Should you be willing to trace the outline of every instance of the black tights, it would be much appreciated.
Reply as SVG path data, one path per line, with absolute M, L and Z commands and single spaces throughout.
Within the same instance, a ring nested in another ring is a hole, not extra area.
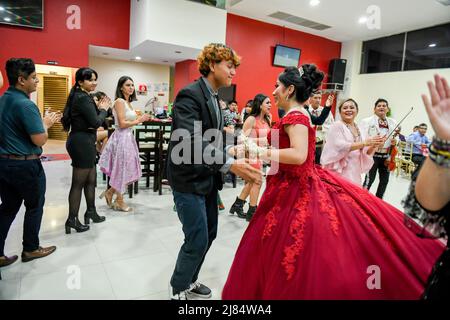
M 96 167 L 87 169 L 77 168 L 73 168 L 72 181 L 71 187 L 69 195 L 69 217 L 78 217 L 78 214 L 80 206 L 82 190 L 84 189 L 84 193 L 87 207 L 87 211 L 95 211 L 95 198 L 96 176 Z

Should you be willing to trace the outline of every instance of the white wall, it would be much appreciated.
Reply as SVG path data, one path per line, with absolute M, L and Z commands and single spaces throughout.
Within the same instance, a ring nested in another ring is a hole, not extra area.
M 412 132 L 413 127 L 423 122 L 428 124 L 429 128 L 427 136 L 431 137 L 433 132 L 421 98 L 421 94 L 428 94 L 428 90 L 426 82 L 433 79 L 433 75 L 437 73 L 445 77 L 450 81 L 450 68 L 442 69 L 434 69 L 415 71 L 394 72 L 370 74 L 359 74 L 360 68 L 362 41 L 350 41 L 342 44 L 341 58 L 347 59 L 346 80 L 344 92 L 339 95 L 339 101 L 350 97 L 356 100 L 359 106 L 359 110 L 358 121 L 373 114 L 374 102 L 379 98 L 384 98 L 388 101 L 392 111 L 392 117 L 399 122 L 412 106 L 414 109 L 410 116 L 402 123 L 402 133 L 406 135 Z
M 148 64 L 144 63 L 123 61 L 99 58 L 90 56 L 89 61 L 89 66 L 98 72 L 99 78 L 97 90 L 105 92 L 111 99 L 114 99 L 117 83 L 120 77 L 125 75 L 129 76 L 133 79 L 136 89 L 138 88 L 139 84 L 160 83 L 169 83 L 170 75 L 170 67 L 165 65 Z M 142 110 L 146 102 L 152 97 L 151 92 L 147 96 L 137 95 L 138 101 L 133 102 L 133 108 Z M 167 91 L 164 96 L 159 96 L 158 99 L 163 104 L 167 104 L 169 92 Z
M 135 47 L 144 41 L 147 40 L 193 48 L 202 49 L 206 43 L 215 42 L 225 43 L 226 33 L 226 24 L 227 14 L 225 10 L 184 0 L 132 0 L 131 4 L 130 35 L 130 48 Z

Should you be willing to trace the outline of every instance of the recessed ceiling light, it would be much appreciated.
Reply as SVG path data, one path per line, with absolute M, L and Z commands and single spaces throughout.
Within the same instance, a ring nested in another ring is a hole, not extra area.
M 433 43 L 429 44 L 429 47 L 436 47 L 437 44 L 436 43 Z
M 367 17 L 363 16 L 359 18 L 358 22 L 361 24 L 363 24 L 367 22 Z
M 310 2 L 310 6 L 316 6 L 320 4 L 320 0 L 311 0 Z
M 8 17 L 6 17 L 5 16 L 4 21 L 10 22 L 12 20 Z
M 137 57 L 136 55 L 135 60 L 141 60 L 142 58 L 138 56 Z
M 175 51 L 175 53 L 179 54 L 183 53 L 180 51 Z

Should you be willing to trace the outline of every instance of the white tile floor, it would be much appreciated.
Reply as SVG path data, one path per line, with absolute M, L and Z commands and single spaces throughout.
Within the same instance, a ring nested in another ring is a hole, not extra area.
M 179 220 L 172 210 L 173 202 L 169 188 L 165 188 L 162 197 L 146 188 L 143 180 L 138 195 L 128 202 L 136 209 L 131 213 L 122 213 L 109 210 L 104 201 L 98 200 L 97 205 L 99 213 L 107 217 L 106 222 L 99 224 L 91 224 L 91 231 L 79 234 L 73 232 L 69 235 L 64 235 L 64 226 L 68 209 L 67 200 L 70 184 L 71 170 L 70 161 L 52 161 L 43 163 L 47 176 L 47 192 L 40 237 L 42 246 L 54 245 L 58 247 L 57 251 L 48 257 L 27 263 L 18 262 L 1 270 L 3 279 L 0 283 L 0 299 L 168 299 L 168 284 L 183 237 Z M 219 214 L 219 227 L 218 236 L 207 256 L 200 275 L 200 280 L 213 290 L 213 299 L 220 299 L 221 291 L 238 244 L 247 225 L 245 221 L 225 212 Z M 5 251 L 6 255 L 20 254 L 24 208 L 22 207 L 11 229 L 7 239 Z M 399 208 L 401 200 L 407 192 L 409 180 L 392 176 L 385 197 L 386 201 Z M 226 207 L 230 207 L 240 189 L 241 185 L 235 190 L 228 183 L 221 195 Z M 46 147 L 46 153 L 65 153 L 64 144 L 53 141 Z M 98 178 L 99 190 L 105 189 L 105 185 L 99 173 Z M 80 276 L 79 287 L 74 279 L 78 271 Z M 82 199 L 81 216 L 85 209 L 85 205 Z M 378 182 L 372 188 L 373 193 Z

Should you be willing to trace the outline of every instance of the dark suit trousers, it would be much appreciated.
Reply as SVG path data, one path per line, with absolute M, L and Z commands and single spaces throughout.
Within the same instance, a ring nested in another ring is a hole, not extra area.
M 45 200 L 46 182 L 45 172 L 39 159 L 35 160 L 18 160 L 0 159 L 0 196 L 1 200 L 0 211 L 0 256 L 4 256 L 4 252 L 5 241 L 11 225 L 15 218 L 23 202 L 25 206 L 25 212 L 23 236 L 23 250 L 29 252 L 36 250 L 39 246 L 39 234 L 43 212 L 43 208 Z
M 384 163 L 387 158 L 385 157 L 378 157 L 376 154 L 373 159 L 374 160 L 374 164 L 365 178 L 364 187 L 369 191 L 375 179 L 378 170 L 379 176 L 379 184 L 376 192 L 376 196 L 381 199 L 383 198 L 386 189 L 388 184 L 389 180 L 390 173 Z
M 214 187 L 211 192 L 205 196 L 188 193 L 184 193 L 173 191 L 174 199 L 176 205 L 178 216 L 183 226 L 183 230 L 185 238 L 177 259 L 175 269 L 170 282 L 172 287 L 177 291 L 187 290 L 191 284 L 198 280 L 197 279 L 206 254 L 217 234 L 218 214 L 217 198 L 218 192 Z

